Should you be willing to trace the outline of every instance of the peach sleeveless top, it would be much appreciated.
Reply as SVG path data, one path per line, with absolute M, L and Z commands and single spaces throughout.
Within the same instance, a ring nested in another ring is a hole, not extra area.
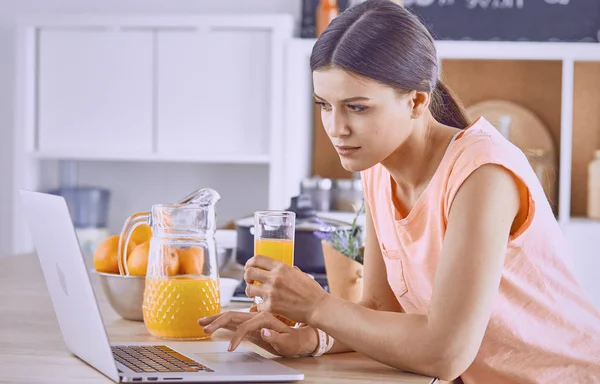
M 380 163 L 362 173 L 365 199 L 368 204 L 386 267 L 388 281 L 398 301 L 407 313 L 426 314 L 430 303 L 435 272 L 439 260 L 451 204 L 460 186 L 473 171 L 487 163 L 499 164 L 509 170 L 528 188 L 529 200 L 528 215 L 524 223 L 509 239 L 498 297 L 479 351 L 472 365 L 461 377 L 465 384 L 589 383 L 600 382 L 600 313 L 574 276 L 568 247 L 541 185 L 523 153 L 499 133 L 491 124 L 481 117 L 472 125 L 453 139 L 431 181 L 406 217 L 401 217 L 393 203 L 391 188 L 392 178 Z

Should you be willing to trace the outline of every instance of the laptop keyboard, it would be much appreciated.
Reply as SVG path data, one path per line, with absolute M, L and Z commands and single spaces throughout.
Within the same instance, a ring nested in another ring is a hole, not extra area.
M 111 346 L 115 360 L 137 373 L 154 373 L 161 372 L 165 373 L 178 372 L 198 372 L 200 371 L 213 372 L 211 369 L 177 352 L 166 346 Z

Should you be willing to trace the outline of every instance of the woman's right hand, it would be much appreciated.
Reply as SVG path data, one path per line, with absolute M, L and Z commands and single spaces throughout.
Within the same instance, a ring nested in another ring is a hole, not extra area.
M 293 328 L 287 325 L 268 312 L 251 312 L 251 313 L 231 311 L 197 320 L 199 324 L 204 327 L 204 332 L 211 334 L 221 328 L 235 332 L 228 349 L 230 351 L 234 351 L 244 338 L 272 354 L 284 357 L 294 357 L 309 354 L 315 351 L 318 345 L 317 335 L 314 329 L 308 326 L 303 326 L 299 328 Z

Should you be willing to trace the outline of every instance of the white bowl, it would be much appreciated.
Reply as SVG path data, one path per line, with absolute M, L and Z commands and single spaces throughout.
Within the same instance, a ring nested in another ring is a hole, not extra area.
M 237 288 L 241 281 L 235 279 L 229 278 L 220 278 L 219 287 L 220 285 L 220 296 L 221 306 L 224 307 L 230 303 L 236 288 Z
M 143 321 L 142 304 L 143 306 L 143 295 L 145 284 L 145 277 L 141 276 L 124 276 L 98 272 L 92 269 L 91 272 L 96 274 L 99 278 L 103 290 L 111 307 L 124 319 L 135 321 Z M 219 281 L 221 306 L 224 307 L 230 303 L 236 288 L 242 281 L 230 278 L 220 278 Z

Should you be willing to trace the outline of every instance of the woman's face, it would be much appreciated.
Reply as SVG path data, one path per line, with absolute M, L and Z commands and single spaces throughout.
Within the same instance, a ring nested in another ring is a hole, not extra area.
M 393 89 L 373 80 L 356 76 L 338 68 L 329 68 L 313 72 L 313 81 L 316 103 L 321 106 L 321 117 L 326 132 L 339 155 L 342 164 L 345 169 L 352 172 L 359 172 L 385 160 L 404 143 L 411 133 L 413 109 L 410 94 L 400 95 Z

